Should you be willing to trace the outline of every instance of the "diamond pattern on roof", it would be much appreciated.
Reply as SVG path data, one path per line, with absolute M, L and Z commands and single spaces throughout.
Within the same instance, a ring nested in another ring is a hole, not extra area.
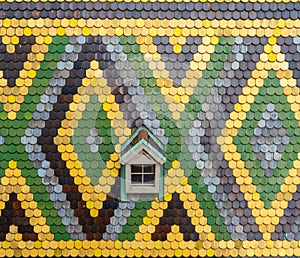
M 300 39 L 299 6 L 297 2 L 190 2 L 176 1 L 164 2 L 62 1 L 50 2 L 41 0 L 17 2 L 8 1 L 0 3 L 0 227 L 0 257 L 58 257 L 62 256 L 113 257 L 299 257 L 299 157 L 299 51 Z M 163 145 L 166 161 L 162 167 L 159 198 L 132 194 L 125 202 L 122 197 L 124 189 L 120 157 L 122 146 L 142 125 Z

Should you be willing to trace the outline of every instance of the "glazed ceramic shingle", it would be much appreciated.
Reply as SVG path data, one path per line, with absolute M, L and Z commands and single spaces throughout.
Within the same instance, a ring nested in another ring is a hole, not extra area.
M 42 1 L 0 1 L 0 257 L 61 257 L 65 256 L 112 257 L 299 257 L 300 223 L 300 127 L 300 5 L 298 1 L 171 1 L 167 2 L 143 1 Z M 135 179 L 125 168 L 122 159 L 135 166 Z M 128 191 L 128 186 L 141 185 L 138 191 Z M 150 163 L 153 157 L 159 157 L 159 162 Z

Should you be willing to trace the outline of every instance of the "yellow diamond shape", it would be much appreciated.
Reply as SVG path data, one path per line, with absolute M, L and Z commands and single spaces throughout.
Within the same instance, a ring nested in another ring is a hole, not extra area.
M 225 158 L 229 163 L 229 167 L 233 170 L 233 174 L 236 178 L 236 182 L 240 185 L 240 190 L 244 193 L 244 197 L 248 204 L 248 207 L 252 210 L 252 214 L 255 218 L 260 230 L 263 234 L 263 238 L 266 240 L 271 238 L 271 233 L 275 231 L 275 227 L 279 222 L 279 217 L 284 216 L 284 209 L 288 206 L 288 202 L 292 199 L 292 194 L 297 191 L 298 177 L 300 174 L 299 164 L 299 159 L 293 162 L 293 167 L 289 171 L 289 175 L 285 178 L 284 182 L 281 186 L 281 191 L 277 193 L 276 198 L 272 203 L 272 207 L 268 209 L 264 208 L 264 204 L 260 197 L 260 195 L 256 190 L 256 186 L 252 183 L 252 179 L 249 172 L 241 158 L 241 154 L 237 150 L 236 146 L 233 143 L 233 139 L 237 134 L 242 125 L 242 121 L 246 118 L 246 113 L 249 109 L 249 105 L 254 102 L 254 96 L 258 94 L 258 88 L 264 84 L 262 83 L 254 84 L 250 81 L 265 79 L 268 73 L 266 68 L 264 71 L 258 70 L 254 70 L 252 73 L 254 77 L 248 80 L 248 85 L 243 88 L 243 91 L 239 98 L 234 110 L 230 115 L 230 119 L 226 123 L 226 128 L 223 129 L 221 136 L 217 139 L 219 145 L 220 143 Z M 298 96 L 300 92 L 298 87 L 294 86 L 296 85 L 295 79 L 291 77 L 291 72 L 288 68 L 288 63 L 285 61 L 280 62 L 266 63 L 260 60 L 257 64 L 257 67 L 267 67 L 276 71 L 276 77 L 280 80 L 280 84 L 284 89 L 285 94 L 293 92 Z M 296 98 L 293 98 L 288 95 L 287 99 L 292 108 L 292 111 L 295 112 L 295 116 L 299 121 L 300 107 L 299 103 L 296 103 Z M 251 98 L 247 98 L 248 104 L 243 101 L 250 92 L 253 97 Z M 264 53 L 260 56 L 263 57 Z

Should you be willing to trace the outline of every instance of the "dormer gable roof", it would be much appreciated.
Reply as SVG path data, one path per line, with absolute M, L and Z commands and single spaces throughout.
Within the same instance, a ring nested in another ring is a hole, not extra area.
M 122 146 L 121 151 L 121 155 L 120 160 L 121 164 L 135 163 L 137 158 L 142 160 L 150 162 L 151 160 L 156 163 L 163 164 L 166 160 L 164 153 L 164 147 L 160 141 L 144 126 L 141 126 Z

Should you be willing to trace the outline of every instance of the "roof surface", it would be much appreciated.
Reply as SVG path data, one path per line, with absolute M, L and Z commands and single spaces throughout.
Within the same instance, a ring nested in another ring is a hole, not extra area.
M 176 1 L 164 2 L 28 1 L 0 2 L 0 205 L 0 256 L 19 257 L 37 256 L 168 257 L 299 257 L 300 223 L 300 174 L 299 146 L 300 95 L 300 3 L 296 1 L 198 2 Z M 140 125 L 144 125 L 165 145 L 164 184 L 164 200 L 120 202 L 113 198 L 120 185 L 119 180 L 121 146 Z

